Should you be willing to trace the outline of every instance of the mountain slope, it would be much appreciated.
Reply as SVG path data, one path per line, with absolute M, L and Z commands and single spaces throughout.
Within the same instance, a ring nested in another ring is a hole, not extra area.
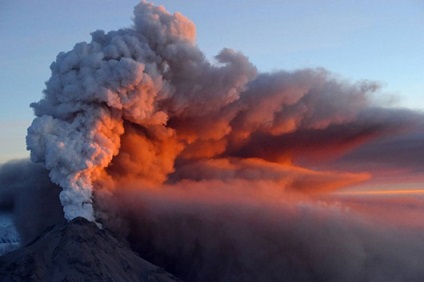
M 18 239 L 14 237 L 11 237 L 14 235 L 10 235 L 11 233 L 6 230 L 1 230 L 0 228 L 0 256 L 18 248 L 20 243 Z
M 179 281 L 175 277 L 156 266 L 144 260 L 138 256 L 124 244 L 117 240 L 108 232 L 99 228 L 93 223 L 81 218 L 76 218 L 68 223 L 56 226 L 47 231 L 34 241 L 23 248 L 12 252 L 0 258 L 0 276 L 3 281 Z
M 0 256 L 5 254 L 19 247 L 20 243 L 19 235 L 13 225 L 11 218 L 7 215 L 0 212 Z

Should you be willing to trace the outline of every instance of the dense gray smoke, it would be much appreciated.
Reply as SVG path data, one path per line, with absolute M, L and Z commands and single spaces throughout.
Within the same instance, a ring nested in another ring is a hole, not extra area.
M 243 54 L 226 48 L 216 58 L 217 64 L 209 63 L 195 44 L 195 25 L 179 13 L 170 14 L 164 9 L 143 1 L 134 10 L 134 27 L 106 33 L 102 31 L 93 32 L 91 43 L 78 43 L 71 51 L 59 54 L 51 66 L 52 76 L 46 84 L 43 100 L 32 104 L 37 116 L 28 130 L 27 145 L 33 162 L 42 163 L 50 172 L 51 180 L 63 188 L 60 197 L 67 220 L 80 216 L 95 221 L 92 204 L 94 183 L 110 174 L 113 179 L 122 178 L 143 179 L 154 184 L 193 176 L 190 168 L 198 166 L 198 160 L 205 167 L 230 162 L 236 171 L 239 164 L 256 162 L 259 170 L 264 166 L 279 164 L 284 172 L 278 179 L 285 178 L 286 188 L 291 189 L 290 183 L 298 183 L 294 188 L 299 190 L 304 175 L 316 175 L 319 186 L 306 189 L 329 190 L 367 179 L 364 173 L 355 175 L 344 172 L 331 171 L 337 184 L 329 184 L 329 173 L 289 167 L 293 161 L 312 157 L 324 159 L 347 151 L 371 139 L 400 132 L 417 124 L 423 115 L 412 112 L 399 113 L 395 110 L 373 109 L 368 96 L 379 88 L 374 82 L 349 83 L 335 78 L 325 70 L 300 70 L 295 72 L 257 73 L 256 69 Z
M 345 200 L 315 201 L 304 199 L 300 201 L 287 197 L 283 200 L 275 200 L 244 197 L 225 186 L 226 195 L 215 192 L 220 186 L 211 182 L 209 191 L 196 192 L 201 184 L 184 185 L 181 191 L 164 193 L 156 191 L 132 192 L 119 194 L 115 202 L 126 221 L 130 241 L 135 249 L 148 260 L 161 266 L 187 281 L 420 281 L 424 276 L 424 271 L 421 262 L 424 257 L 424 221 L 421 217 L 424 210 L 424 200 L 406 201 L 395 204 L 384 198 L 359 200 L 359 208 L 370 204 L 373 208 L 366 214 L 361 216 L 357 210 L 350 209 Z M 406 223 L 415 220 L 406 211 L 413 211 L 420 215 L 419 227 Z M 398 217 L 384 217 L 387 205 L 397 213 Z M 243 189 L 259 189 L 255 185 L 244 183 Z M 396 222 L 392 227 L 388 224 L 396 218 Z M 234 196 L 238 199 L 235 205 Z
M 45 98 L 39 102 L 32 105 L 37 116 L 28 130 L 27 145 L 31 153 L 31 161 L 42 163 L 50 172 L 50 178 L 63 188 L 60 197 L 65 213 L 65 217 L 69 220 L 79 216 L 94 220 L 92 201 L 93 175 L 108 166 L 120 150 L 120 136 L 124 133 L 123 120 L 142 126 L 156 127 L 166 124 L 168 118 L 166 113 L 158 108 L 158 103 L 172 94 L 172 87 L 164 78 L 164 74 L 169 67 L 165 57 L 174 57 L 182 48 L 195 49 L 193 43 L 194 25 L 179 14 L 173 16 L 152 5 L 142 2 L 136 8 L 135 28 L 106 34 L 101 31 L 94 32 L 92 43 L 78 43 L 71 52 L 59 54 L 55 63 L 51 64 L 52 76 L 46 84 Z M 172 134 L 171 130 L 164 128 L 163 134 Z M 175 50 L 171 50 L 170 45 L 175 45 Z

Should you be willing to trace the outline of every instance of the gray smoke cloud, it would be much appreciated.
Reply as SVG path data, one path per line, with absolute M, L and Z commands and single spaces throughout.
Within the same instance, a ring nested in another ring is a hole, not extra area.
M 292 72 L 258 73 L 254 66 L 242 53 L 224 48 L 216 57 L 216 63 L 208 62 L 195 43 L 195 25 L 179 13 L 171 14 L 162 8 L 143 1 L 134 8 L 134 27 L 106 33 L 99 30 L 92 33 L 92 41 L 79 43 L 69 52 L 60 53 L 51 67 L 52 75 L 46 84 L 43 99 L 31 105 L 37 116 L 28 130 L 27 145 L 33 162 L 42 164 L 48 169 L 51 180 L 62 188 L 60 198 L 67 220 L 82 216 L 94 222 L 93 191 L 96 182 L 107 177 L 143 179 L 154 184 L 187 178 L 190 173 L 183 172 L 210 159 L 226 159 L 233 164 L 246 162 L 229 159 L 257 159 L 279 164 L 285 163 L 284 176 L 289 171 L 288 164 L 311 158 L 325 159 L 337 156 L 370 140 L 389 134 L 400 133 L 423 118 L 421 113 L 406 111 L 400 115 L 396 110 L 373 108 L 370 96 L 379 89 L 376 83 L 364 81 L 353 84 L 336 78 L 324 69 L 309 69 Z M 334 173 L 349 176 L 341 185 L 328 185 L 329 190 L 354 182 L 354 177 L 346 172 Z M 300 173 L 297 167 L 291 182 L 300 183 L 302 176 L 313 172 Z M 356 182 L 368 178 L 359 172 Z M 319 178 L 322 172 L 314 172 Z M 422 122 L 419 131 L 423 131 Z
M 179 191 L 133 191 L 116 195 L 115 204 L 126 224 L 125 229 L 120 221 L 118 231 L 127 230 L 129 239 L 134 249 L 151 261 L 166 268 L 186 281 L 420 281 L 424 276 L 424 271 L 420 262 L 424 257 L 423 238 L 423 219 L 419 221 L 421 227 L 407 225 L 409 211 L 414 210 L 422 215 L 423 200 L 395 204 L 382 198 L 371 200 L 358 200 L 356 208 L 369 205 L 374 207 L 362 216 L 356 209 L 349 208 L 344 199 L 313 200 L 309 199 L 297 200 L 286 196 L 283 200 L 261 199 L 241 196 L 236 190 L 236 182 L 232 186 L 209 183 L 209 190 L 199 190 L 201 184 L 185 183 Z M 395 208 L 401 220 L 391 225 L 392 218 L 381 219 L 388 205 Z M 258 185 L 247 182 L 240 189 L 259 189 Z M 411 203 L 420 205 L 411 208 Z M 226 193 L 216 191 L 223 188 Z

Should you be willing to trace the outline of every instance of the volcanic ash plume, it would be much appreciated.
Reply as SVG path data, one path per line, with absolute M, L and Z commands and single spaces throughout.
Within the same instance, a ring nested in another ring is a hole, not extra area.
M 91 43 L 78 43 L 71 51 L 59 54 L 51 66 L 52 76 L 46 83 L 43 100 L 31 105 L 37 116 L 28 130 L 27 145 L 33 162 L 42 163 L 50 172 L 51 180 L 63 188 L 60 197 L 67 220 L 80 216 L 94 222 L 93 193 L 108 179 L 114 183 L 135 180 L 151 184 L 174 183 L 184 180 L 199 181 L 204 179 L 268 181 L 279 184 L 282 190 L 330 190 L 370 178 L 368 173 L 352 173 L 334 170 L 328 171 L 317 170 L 317 159 L 331 159 L 369 140 L 401 131 L 418 120 L 418 114 L 408 112 L 401 114 L 395 110 L 373 110 L 368 96 L 378 88 L 375 83 L 361 82 L 353 84 L 337 79 L 323 69 L 289 72 L 259 73 L 244 55 L 231 49 L 223 49 L 216 57 L 216 63 L 209 62 L 195 44 L 195 25 L 179 13 L 170 14 L 162 7 L 156 7 L 143 1 L 135 7 L 134 27 L 106 33 L 100 30 L 93 32 Z
M 66 218 L 70 220 L 78 216 L 82 216 L 90 220 L 94 220 L 92 201 L 93 178 L 96 173 L 108 166 L 119 151 L 121 136 L 124 132 L 124 121 L 142 127 L 161 127 L 161 134 L 172 136 L 174 130 L 163 127 L 168 118 L 168 114 L 160 109 L 159 103 L 173 95 L 172 87 L 165 77 L 169 64 L 169 58 L 173 58 L 184 49 L 194 49 L 193 43 L 194 25 L 179 14 L 171 16 L 161 8 L 157 8 L 143 2 L 136 9 L 135 28 L 106 34 L 101 31 L 94 31 L 92 43 L 78 43 L 71 52 L 59 54 L 56 61 L 51 66 L 52 76 L 46 84 L 45 97 L 40 102 L 32 104 L 37 117 L 28 130 L 27 146 L 31 153 L 31 161 L 43 163 L 50 172 L 51 180 L 63 188 L 60 198 L 64 208 Z

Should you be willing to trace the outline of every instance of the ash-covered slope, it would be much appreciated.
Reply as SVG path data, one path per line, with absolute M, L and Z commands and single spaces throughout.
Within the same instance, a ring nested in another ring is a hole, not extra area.
M 81 218 L 76 218 L 68 223 L 56 226 L 47 231 L 34 241 L 23 248 L 12 252 L 0 258 L 0 281 L 7 281 L 179 281 L 175 277 L 156 266 L 142 259 L 124 244 L 118 240 L 105 230 L 100 229 L 93 223 Z

